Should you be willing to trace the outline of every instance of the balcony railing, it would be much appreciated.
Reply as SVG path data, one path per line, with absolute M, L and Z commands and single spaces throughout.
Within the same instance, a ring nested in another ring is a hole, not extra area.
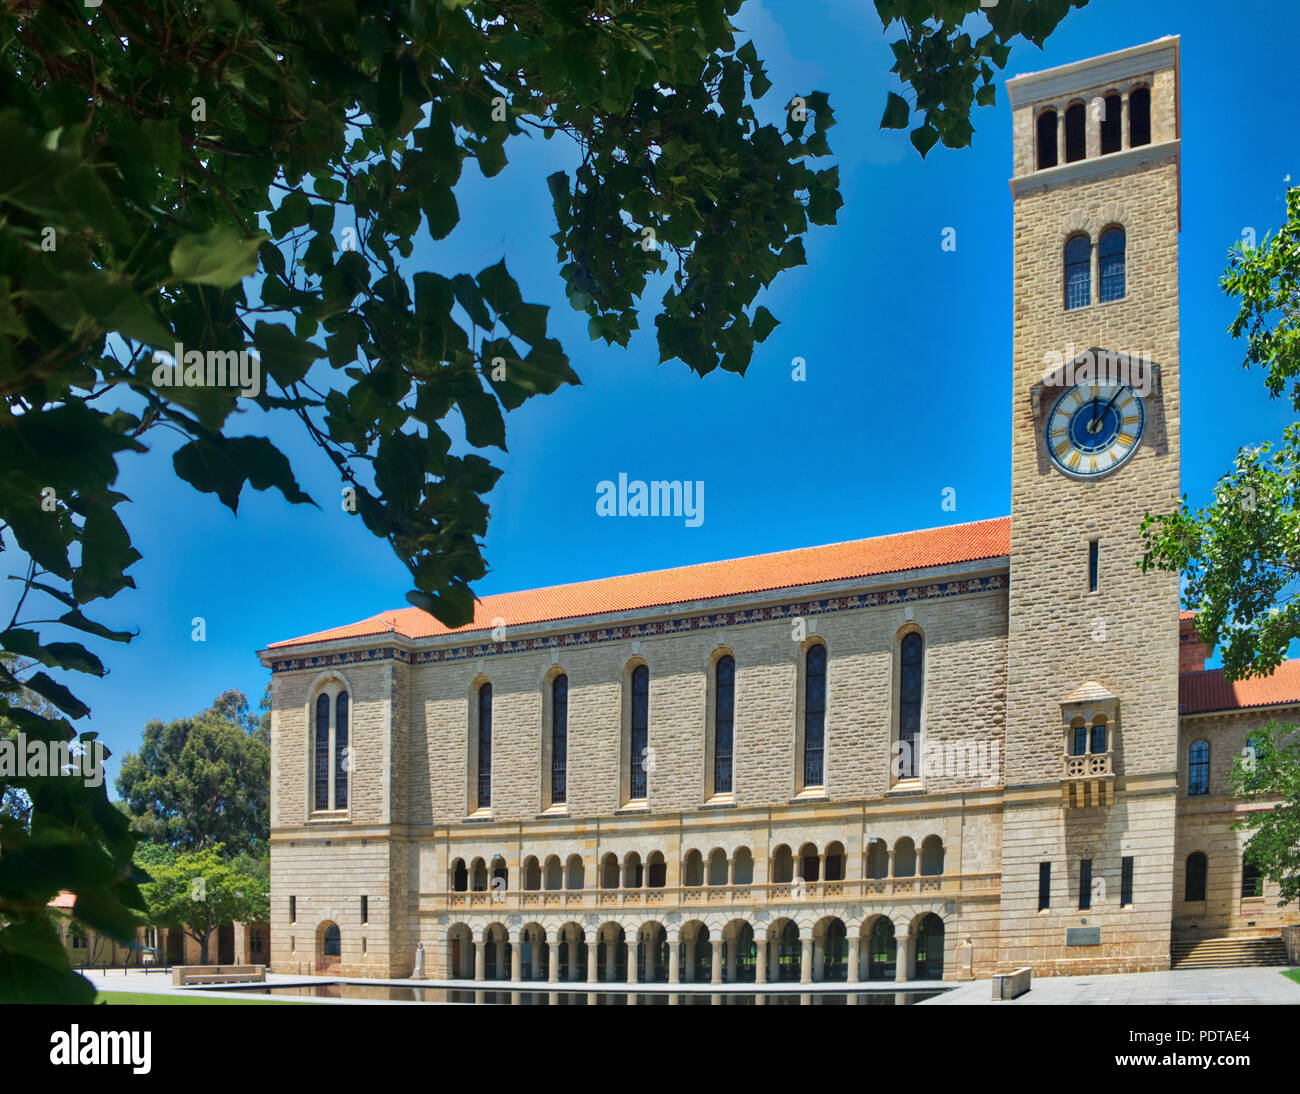
M 883 901 L 921 894 L 928 896 L 986 895 L 998 891 L 1000 873 L 992 872 L 806 882 L 745 883 L 719 886 L 700 885 L 631 889 L 536 890 L 421 893 L 421 910 L 531 910 L 557 904 L 573 909 L 598 909 L 616 905 L 638 907 L 706 908 L 720 904 L 757 906 L 772 903 L 813 902 Z
M 1088 779 L 1106 777 L 1113 775 L 1111 752 L 1104 753 L 1091 753 L 1080 755 L 1065 755 L 1064 760 L 1064 779 Z

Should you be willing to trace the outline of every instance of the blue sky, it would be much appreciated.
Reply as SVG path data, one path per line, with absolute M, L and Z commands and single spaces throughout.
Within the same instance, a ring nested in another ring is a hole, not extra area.
M 584 383 L 529 402 L 507 418 L 508 454 L 492 454 L 503 470 L 485 548 L 492 572 L 476 588 L 485 594 L 995 517 L 1009 513 L 1011 278 L 1010 116 L 1001 84 L 996 107 L 976 110 L 974 147 L 958 151 L 937 147 L 923 163 L 902 133 L 877 130 L 887 90 L 896 88 L 886 41 L 869 0 L 747 0 L 736 22 L 754 40 L 775 84 L 762 105 L 775 116 L 791 94 L 827 90 L 839 122 L 829 134 L 845 203 L 837 225 L 809 233 L 807 266 L 784 275 L 762 301 L 782 320 L 743 378 L 718 372 L 701 380 L 679 363 L 658 366 L 651 309 L 627 351 L 588 341 L 585 320 L 565 303 L 550 235 L 555 230 L 544 176 L 572 160 L 564 141 L 516 141 L 505 173 L 486 181 L 470 166 L 458 194 L 464 221 L 449 240 L 419 246 L 407 271 L 474 272 L 504 256 L 528 299 L 552 305 L 551 323 Z M 130 646 L 102 648 L 111 675 L 71 681 L 115 758 L 136 748 L 145 721 L 196 713 L 227 687 L 243 689 L 255 703 L 269 677 L 254 656 L 266 644 L 403 606 L 409 577 L 392 552 L 339 507 L 339 482 L 327 459 L 295 433 L 253 411 L 230 431 L 269 434 L 292 457 L 299 480 L 321 507 L 290 506 L 277 494 L 245 493 L 238 516 L 174 478 L 168 436 L 154 433 L 152 452 L 123 463 L 124 517 L 144 558 L 131 571 L 139 588 L 98 607 L 97 618 L 142 632 Z M 1228 249 L 1251 226 L 1259 236 L 1282 222 L 1285 175 L 1296 176 L 1294 51 L 1300 8 L 1245 0 L 1228 7 L 1203 0 L 1095 1 L 1068 16 L 1044 51 L 1017 45 L 1004 76 L 1050 67 L 1173 34 L 1182 35 L 1182 247 L 1183 490 L 1200 502 L 1241 446 L 1278 436 L 1288 419 L 1225 333 L 1234 308 L 1217 287 Z M 631 478 L 705 481 L 705 521 L 600 519 L 595 512 L 596 482 L 624 472 Z M 984 381 L 949 393 L 934 378 L 953 355 L 986 364 Z M 206 620 L 207 641 L 191 641 L 191 619 Z M 806 360 L 806 382 L 790 380 L 795 357 Z M 944 228 L 956 229 L 956 251 L 940 249 Z M 956 511 L 940 508 L 947 487 L 956 490 Z

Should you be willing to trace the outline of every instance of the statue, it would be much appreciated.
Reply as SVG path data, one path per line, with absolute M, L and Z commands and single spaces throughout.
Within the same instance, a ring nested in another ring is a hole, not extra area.
M 412 977 L 416 979 L 422 979 L 426 977 L 425 968 L 425 957 L 423 943 L 418 941 L 417 946 L 415 965 Z

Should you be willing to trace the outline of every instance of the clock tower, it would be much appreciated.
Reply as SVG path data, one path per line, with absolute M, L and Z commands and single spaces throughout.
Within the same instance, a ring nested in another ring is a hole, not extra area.
M 1174 574 L 1139 571 L 1143 514 L 1170 511 L 1179 498 L 1179 40 L 1169 38 L 1008 81 L 1014 128 L 1014 309 L 1012 514 L 999 968 L 1031 964 L 1044 974 L 1168 968 L 1172 911 L 1178 735 L 1178 578 Z

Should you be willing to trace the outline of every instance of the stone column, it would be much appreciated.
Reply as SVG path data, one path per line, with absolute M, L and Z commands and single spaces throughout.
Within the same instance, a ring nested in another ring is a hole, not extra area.
M 680 980 L 680 939 L 669 937 L 669 959 L 668 982 L 672 984 L 678 984 Z
M 588 945 L 586 979 L 588 983 L 594 983 L 598 982 L 598 951 L 599 933 L 596 932 L 592 940 Z
M 1066 108 L 1063 106 L 1057 109 L 1057 166 L 1063 165 L 1066 161 L 1066 127 L 1065 122 Z
M 717 984 L 722 982 L 722 967 L 721 963 L 722 949 L 722 942 L 720 937 L 716 940 L 710 937 L 711 959 L 711 984 Z
M 761 984 L 766 983 L 767 969 L 767 957 L 768 943 L 766 937 L 761 940 L 756 938 L 755 942 L 756 948 L 755 984 Z
M 804 937 L 801 941 L 801 968 L 800 983 L 810 983 L 812 979 L 813 955 L 812 957 L 813 943 L 811 937 Z
M 510 961 L 511 967 L 510 976 L 511 982 L 519 982 L 522 978 L 521 963 L 522 965 L 522 948 L 517 939 L 513 939 L 511 946 L 511 957 Z
M 474 980 L 481 981 L 485 979 L 486 967 L 486 940 L 481 936 L 476 942 L 475 946 L 474 963 Z
M 907 982 L 910 978 L 910 962 L 913 938 L 909 935 L 896 936 L 896 982 Z
M 1130 96 L 1125 93 L 1122 97 L 1121 113 L 1122 111 L 1122 149 L 1127 151 L 1131 146 L 1131 107 Z
M 555 983 L 559 981 L 559 943 L 558 940 L 551 942 L 548 948 L 549 961 L 548 978 L 548 982 Z
M 640 945 L 639 935 L 633 935 L 628 944 L 627 969 L 627 983 L 633 985 L 639 983 L 638 964 L 638 957 Z
M 849 939 L 847 977 L 849 983 L 860 983 L 860 936 L 854 935 Z

